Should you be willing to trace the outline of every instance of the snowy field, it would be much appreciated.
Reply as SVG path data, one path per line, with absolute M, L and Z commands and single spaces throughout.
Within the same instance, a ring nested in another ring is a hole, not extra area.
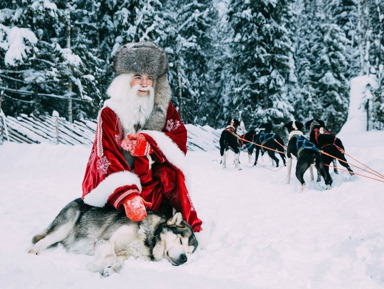
M 1 231 L 0 260 L 0 289 L 82 289 L 86 288 L 183 289 L 207 288 L 212 289 L 378 289 L 384 287 L 384 179 L 370 174 L 352 166 L 355 172 L 377 179 L 373 180 L 362 176 L 351 176 L 347 173 L 332 174 L 334 181 L 332 190 L 325 190 L 324 182 L 318 183 L 310 181 L 309 172 L 305 176 L 307 186 L 304 192 L 300 192 L 300 184 L 292 173 L 291 184 L 286 184 L 286 167 L 274 168 L 267 156 L 262 159 L 263 163 L 255 167 L 249 166 L 247 153 L 241 153 L 242 170 L 238 171 L 230 161 L 226 170 L 221 168 L 219 153 L 214 144 L 211 130 L 188 126 L 188 133 L 198 147 L 206 148 L 207 152 L 196 150 L 188 153 L 191 179 L 191 195 L 199 216 L 203 221 L 203 236 L 205 241 L 183 266 L 175 267 L 166 261 L 150 262 L 133 259 L 127 260 L 122 271 L 108 278 L 101 278 L 98 274 L 87 271 L 86 264 L 91 260 L 90 256 L 69 254 L 60 246 L 45 251 L 39 256 L 27 254 L 32 236 L 45 228 L 68 202 L 81 195 L 81 184 L 91 147 L 40 144 L 34 145 L 7 143 L 0 146 L 0 221 Z M 384 131 L 365 132 L 364 115 L 359 109 L 364 88 L 369 79 L 360 78 L 352 81 L 351 102 L 348 119 L 339 136 L 343 141 L 347 153 L 358 161 L 346 156 L 352 165 L 364 166 L 359 161 L 384 175 Z
M 237 171 L 231 162 L 224 171 L 219 165 L 219 151 L 188 152 L 192 182 L 192 197 L 200 217 L 203 221 L 207 241 L 189 260 L 187 264 L 175 267 L 166 261 L 153 262 L 131 259 L 127 260 L 121 273 L 102 279 L 98 274 L 87 271 L 86 264 L 92 257 L 66 253 L 62 247 L 52 248 L 37 256 L 27 254 L 32 236 L 44 229 L 66 203 L 80 196 L 81 184 L 90 148 L 81 146 L 29 145 L 6 143 L 0 147 L 1 220 L 0 273 L 0 286 L 5 289 L 116 288 L 179 288 L 267 288 L 296 289 L 300 288 L 353 289 L 384 288 L 384 183 L 358 176 L 350 177 L 347 173 L 333 174 L 334 184 L 332 190 L 324 190 L 324 183 L 311 182 L 307 173 L 307 188 L 300 194 L 300 184 L 293 175 L 290 186 L 286 184 L 286 168 L 275 169 L 268 158 L 264 157 L 262 166 L 250 167 L 246 153 L 241 153 L 242 171 Z M 341 137 L 349 154 L 365 164 L 384 174 L 384 130 L 345 135 Z

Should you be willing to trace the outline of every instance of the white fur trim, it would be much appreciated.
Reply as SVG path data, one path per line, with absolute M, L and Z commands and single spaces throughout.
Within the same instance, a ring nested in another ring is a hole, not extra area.
M 142 188 L 141 185 L 140 180 L 137 175 L 131 172 L 127 171 L 122 171 L 124 172 L 119 172 L 113 173 L 106 177 L 103 181 L 99 183 L 97 187 L 88 193 L 84 198 L 84 202 L 89 205 L 99 207 L 103 207 L 107 203 L 108 199 L 113 193 L 117 188 L 125 186 L 136 185 L 141 193 Z
M 189 170 L 185 154 L 184 153 L 171 138 L 166 135 L 165 133 L 156 131 L 143 130 L 139 133 L 144 133 L 152 137 L 156 142 L 158 146 L 162 152 L 169 162 L 183 172 L 186 182 L 187 188 L 191 184 L 186 180 L 189 179 Z

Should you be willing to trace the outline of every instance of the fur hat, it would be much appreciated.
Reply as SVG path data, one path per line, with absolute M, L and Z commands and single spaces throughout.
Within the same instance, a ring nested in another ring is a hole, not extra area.
M 132 73 L 149 74 L 155 76 L 155 83 L 154 87 L 155 91 L 154 100 L 154 108 L 144 129 L 161 131 L 165 123 L 167 111 L 171 97 L 171 90 L 167 78 L 168 59 L 163 49 L 150 42 L 143 42 L 139 43 L 128 43 L 122 46 L 117 52 L 114 59 L 114 70 L 116 75 L 124 73 Z
M 130 72 L 144 74 L 148 74 L 152 75 L 156 78 L 159 78 L 167 72 L 168 61 L 167 56 L 163 50 L 151 42 L 144 42 L 140 43 L 128 43 L 122 46 L 117 52 L 114 59 L 114 68 L 116 75 Z

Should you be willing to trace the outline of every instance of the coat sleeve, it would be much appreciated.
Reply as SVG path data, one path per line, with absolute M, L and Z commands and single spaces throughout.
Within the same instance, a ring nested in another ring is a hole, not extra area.
M 187 131 L 185 126 L 181 120 L 179 114 L 172 104 L 170 103 L 168 108 L 166 120 L 165 124 L 161 132 L 157 131 L 153 131 L 145 130 L 140 132 L 143 133 L 153 149 L 156 156 L 156 160 L 161 163 L 165 161 L 169 162 L 172 165 L 184 172 L 186 171 L 186 158 L 185 156 L 187 152 Z
M 140 181 L 137 175 L 133 173 L 124 158 L 123 152 L 120 146 L 121 141 L 124 134 L 117 116 L 110 108 L 106 107 L 99 114 L 97 130 L 94 142 L 87 166 L 82 186 L 83 190 L 82 197 L 85 203 L 93 206 L 102 207 L 108 203 L 118 208 L 124 199 L 131 193 L 140 193 L 141 189 Z

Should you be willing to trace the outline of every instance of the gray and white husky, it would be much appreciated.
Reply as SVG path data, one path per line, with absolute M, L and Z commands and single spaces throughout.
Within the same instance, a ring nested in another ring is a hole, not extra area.
M 28 252 L 37 255 L 52 245 L 60 243 L 70 252 L 93 255 L 93 259 L 88 265 L 89 270 L 101 273 L 104 277 L 120 270 L 125 260 L 130 257 L 141 258 L 147 260 L 157 261 L 164 258 L 174 265 L 184 264 L 188 259 L 187 255 L 192 253 L 196 250 L 198 243 L 191 227 L 183 219 L 181 213 L 176 213 L 169 219 L 161 215 L 156 214 L 149 211 L 147 216 L 142 222 L 134 222 L 126 217 L 124 210 L 117 210 L 112 207 L 99 208 L 90 206 L 84 203 L 82 199 L 76 199 L 65 206 L 48 227 L 41 233 L 34 236 L 32 240 L 33 246 Z

